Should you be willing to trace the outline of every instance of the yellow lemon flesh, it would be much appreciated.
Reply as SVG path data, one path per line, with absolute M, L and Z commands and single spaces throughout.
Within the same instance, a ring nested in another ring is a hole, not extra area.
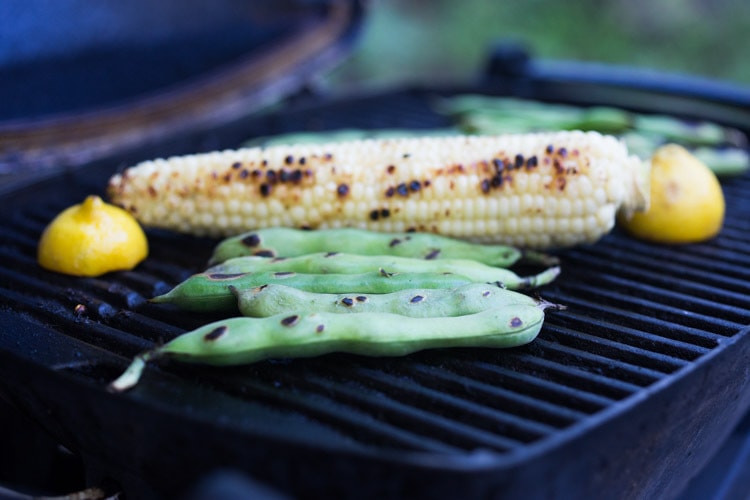
M 132 269 L 148 255 L 148 245 L 146 237 L 141 227 L 129 213 L 115 206 L 103 202 L 100 197 L 92 195 L 86 198 L 83 203 L 70 207 L 63 211 L 45 228 L 39 243 L 37 256 L 39 264 L 46 269 L 75 276 L 98 276 L 112 271 Z
M 629 219 L 621 218 L 619 222 L 628 232 L 639 238 L 659 243 L 674 244 L 700 242 L 716 236 L 722 228 L 725 211 L 725 202 L 721 186 L 714 173 L 703 163 L 683 147 L 675 144 L 669 144 L 659 148 L 652 157 L 651 184 L 651 201 L 649 209 L 645 212 L 636 213 Z

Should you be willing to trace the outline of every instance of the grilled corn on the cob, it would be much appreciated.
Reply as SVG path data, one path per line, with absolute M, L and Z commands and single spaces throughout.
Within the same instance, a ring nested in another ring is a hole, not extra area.
M 241 149 L 146 161 L 112 177 L 107 190 L 112 201 L 133 213 L 144 225 L 171 229 L 197 235 L 226 236 L 257 228 L 277 226 L 313 228 L 356 227 L 389 232 L 424 231 L 485 242 L 501 242 L 522 247 L 551 248 L 595 241 L 613 227 L 617 210 L 629 213 L 645 209 L 648 204 L 649 164 L 631 155 L 618 139 L 597 133 L 576 131 L 496 136 L 468 136 L 365 140 L 318 145 L 313 144 Z

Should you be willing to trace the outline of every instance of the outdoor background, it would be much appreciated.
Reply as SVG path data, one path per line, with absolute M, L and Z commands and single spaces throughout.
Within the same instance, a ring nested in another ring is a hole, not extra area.
M 383 86 L 396 83 L 443 80 L 464 80 L 478 74 L 491 45 L 498 40 L 508 39 L 523 43 L 534 57 L 605 62 L 647 67 L 665 71 L 697 74 L 750 86 L 750 3 L 746 0 L 573 0 L 371 0 L 368 20 L 354 54 L 332 74 L 332 81 L 339 84 Z

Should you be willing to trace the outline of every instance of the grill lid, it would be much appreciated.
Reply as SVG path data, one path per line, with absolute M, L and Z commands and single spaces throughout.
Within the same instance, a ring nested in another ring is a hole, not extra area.
M 86 2 L 51 3 L 45 0 L 11 0 L 0 23 L 6 43 L 0 54 L 0 174 L 25 169 L 71 165 L 92 160 L 191 131 L 203 130 L 241 118 L 301 89 L 312 78 L 338 63 L 350 50 L 362 21 L 362 5 L 357 1 L 305 1 L 249 2 L 241 0 L 218 0 L 209 4 L 193 1 L 162 1 L 156 5 L 147 0 L 89 6 Z

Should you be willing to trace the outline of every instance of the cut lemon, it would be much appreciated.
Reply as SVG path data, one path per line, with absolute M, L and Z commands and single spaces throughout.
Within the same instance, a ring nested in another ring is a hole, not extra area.
M 725 212 L 725 201 L 721 187 L 715 174 L 702 162 L 683 147 L 675 144 L 668 144 L 657 149 L 652 158 L 650 208 L 645 212 L 635 213 L 629 219 L 619 218 L 620 225 L 633 235 L 639 238 L 660 243 L 674 244 L 700 242 L 716 236 L 722 228 Z
M 46 269 L 75 276 L 98 276 L 112 271 L 132 269 L 148 255 L 148 245 L 146 237 L 141 227 L 129 213 L 113 205 L 103 202 L 99 196 L 91 195 L 86 198 L 84 202 L 65 209 L 46 227 L 39 242 L 37 255 L 38 263 Z

